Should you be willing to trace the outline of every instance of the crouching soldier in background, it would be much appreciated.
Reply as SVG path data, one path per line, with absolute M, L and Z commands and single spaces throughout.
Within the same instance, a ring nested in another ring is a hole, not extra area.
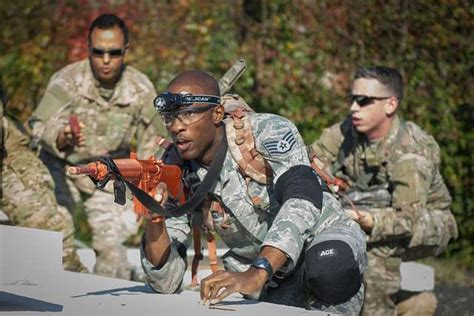
M 2 82 L 0 80 L 0 89 L 1 97 L 0 102 L 2 114 L 2 151 L 1 155 L 2 163 L 1 187 L 2 191 L 2 205 L 1 209 L 7 216 L 12 225 L 62 232 L 63 236 L 63 266 L 65 270 L 81 272 L 87 271 L 80 261 L 74 246 L 74 227 L 72 218 L 66 208 L 58 205 L 54 193 L 54 184 L 50 174 L 39 158 L 28 149 L 29 137 L 22 128 L 21 124 L 8 116 L 4 115 L 7 99 Z

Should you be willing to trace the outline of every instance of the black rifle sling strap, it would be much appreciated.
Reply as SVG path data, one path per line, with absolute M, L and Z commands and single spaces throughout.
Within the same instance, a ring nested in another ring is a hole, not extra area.
M 123 178 L 118 168 L 110 157 L 103 157 L 98 160 L 107 165 L 109 171 L 115 175 L 116 181 L 123 181 L 135 197 L 150 211 L 158 215 L 166 217 L 179 217 L 197 208 L 204 199 L 211 188 L 214 184 L 218 177 L 222 168 L 228 148 L 226 137 L 224 133 L 222 142 L 213 160 L 203 181 L 197 188 L 192 197 L 184 204 L 172 209 L 165 209 L 152 197 L 135 185 Z M 110 178 L 108 176 L 107 182 Z

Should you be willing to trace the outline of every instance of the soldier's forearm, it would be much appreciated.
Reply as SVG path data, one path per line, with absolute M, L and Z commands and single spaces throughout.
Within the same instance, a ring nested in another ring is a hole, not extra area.
M 156 223 L 151 222 L 151 220 L 147 220 L 145 231 L 145 246 L 144 248 L 146 257 L 152 264 L 158 268 L 161 268 L 166 262 L 169 256 L 171 248 L 170 240 L 164 222 Z
M 282 251 L 274 247 L 268 246 L 266 246 L 262 248 L 262 250 L 259 256 L 261 256 L 267 258 L 271 265 L 274 273 L 280 269 L 286 262 L 288 259 L 287 255 Z

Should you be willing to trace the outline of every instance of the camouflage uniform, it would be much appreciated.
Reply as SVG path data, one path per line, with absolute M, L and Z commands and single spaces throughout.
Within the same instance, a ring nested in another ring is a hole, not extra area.
M 364 235 L 354 222 L 346 217 L 339 201 L 332 195 L 325 192 L 323 198 L 323 210 L 317 209 L 310 201 L 294 198 L 290 198 L 280 206 L 274 195 L 274 185 L 267 186 L 244 178 L 234 157 L 228 150 L 220 175 L 214 188 L 210 195 L 212 200 L 219 200 L 224 207 L 224 214 L 210 210 L 210 218 L 206 210 L 196 213 L 192 216 L 203 216 L 205 223 L 207 218 L 212 220 L 206 227 L 220 236 L 222 240 L 230 249 L 224 256 L 224 266 L 229 271 L 246 271 L 259 253 L 262 246 L 276 247 L 286 253 L 289 259 L 287 263 L 277 274 L 287 277 L 297 270 L 303 259 L 307 249 L 317 243 L 331 239 L 345 241 L 350 247 L 362 274 L 367 266 Z M 293 165 L 309 165 L 308 157 L 302 140 L 295 126 L 290 122 L 280 117 L 269 114 L 254 114 L 250 116 L 256 149 L 262 154 L 271 166 L 274 176 L 273 183 Z M 171 252 L 166 264 L 159 271 L 145 258 L 142 243 L 142 265 L 146 273 L 148 282 L 157 292 L 172 293 L 179 290 L 187 264 L 183 251 L 191 245 L 191 236 L 190 217 L 184 217 L 166 219 L 166 224 L 171 241 Z M 334 306 L 325 306 L 316 301 L 302 284 L 303 279 L 297 271 L 297 276 L 291 277 L 295 282 L 277 282 L 275 277 L 265 286 L 259 299 L 276 303 L 349 314 L 357 314 L 360 310 L 363 300 L 363 285 L 358 293 L 345 303 Z M 282 289 L 274 295 L 267 295 L 276 285 Z M 198 171 L 199 178 L 203 179 L 207 170 L 201 167 Z M 287 146 L 274 147 L 279 141 Z M 252 201 L 260 201 L 255 205 Z
M 20 226 L 56 231 L 63 233 L 63 266 L 66 270 L 82 272 L 87 270 L 81 263 L 74 247 L 74 228 L 72 218 L 67 209 L 57 204 L 53 189 L 54 184 L 48 171 L 35 154 L 28 149 L 29 138 L 16 126 L 14 121 L 3 116 L 2 155 L 2 209 L 6 214 L 12 224 Z
M 33 134 L 42 147 L 41 157 L 50 170 L 56 183 L 56 193 L 59 202 L 73 212 L 78 202 L 82 201 L 93 233 L 93 245 L 97 258 L 94 270 L 98 274 L 126 279 L 130 279 L 130 268 L 126 255 L 126 249 L 122 244 L 128 236 L 137 230 L 136 218 L 132 212 L 130 205 L 123 206 L 113 203 L 113 189 L 109 186 L 103 190 L 96 189 L 87 177 L 70 177 L 65 175 L 65 169 L 70 165 L 85 164 L 103 155 L 109 155 L 115 158 L 128 158 L 132 147 L 136 147 L 140 158 L 147 158 L 155 153 L 154 136 L 166 132 L 161 120 L 151 105 L 156 93 L 152 84 L 146 76 L 130 66 L 125 66 L 120 79 L 113 90 L 103 89 L 93 75 L 89 60 L 87 59 L 67 66 L 52 76 L 44 96 L 30 119 L 30 124 L 33 128 Z M 86 127 L 82 131 L 86 139 L 84 147 L 70 147 L 60 151 L 55 145 L 59 132 L 66 125 L 71 114 L 76 114 Z
M 352 189 L 343 194 L 343 199 L 352 201 L 358 209 L 366 210 L 373 216 L 374 222 L 373 230 L 367 237 L 368 246 L 369 270 L 364 276 L 366 284 L 366 294 L 363 315 L 395 315 L 397 310 L 393 297 L 400 289 L 400 265 L 402 260 L 410 260 L 441 253 L 445 249 L 450 238 L 457 237 L 457 227 L 453 216 L 449 209 L 451 198 L 439 171 L 440 159 L 439 148 L 435 140 L 412 122 L 404 122 L 396 116 L 386 137 L 380 141 L 369 143 L 365 136 L 355 132 L 350 118 L 323 131 L 322 136 L 312 146 L 317 156 L 334 176 L 345 179 Z

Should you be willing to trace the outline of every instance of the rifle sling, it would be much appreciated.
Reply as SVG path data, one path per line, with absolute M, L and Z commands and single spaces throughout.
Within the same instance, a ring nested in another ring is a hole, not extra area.
M 115 174 L 116 180 L 123 181 L 135 197 L 151 212 L 164 217 L 179 217 L 197 208 L 207 195 L 207 194 L 216 181 L 222 169 L 228 148 L 226 135 L 224 133 L 222 142 L 214 158 L 204 179 L 190 199 L 184 204 L 169 210 L 162 207 L 154 198 L 150 196 L 144 191 L 132 183 L 123 178 L 118 168 L 113 161 L 111 157 L 105 157 L 98 159 L 108 166 L 109 171 Z

